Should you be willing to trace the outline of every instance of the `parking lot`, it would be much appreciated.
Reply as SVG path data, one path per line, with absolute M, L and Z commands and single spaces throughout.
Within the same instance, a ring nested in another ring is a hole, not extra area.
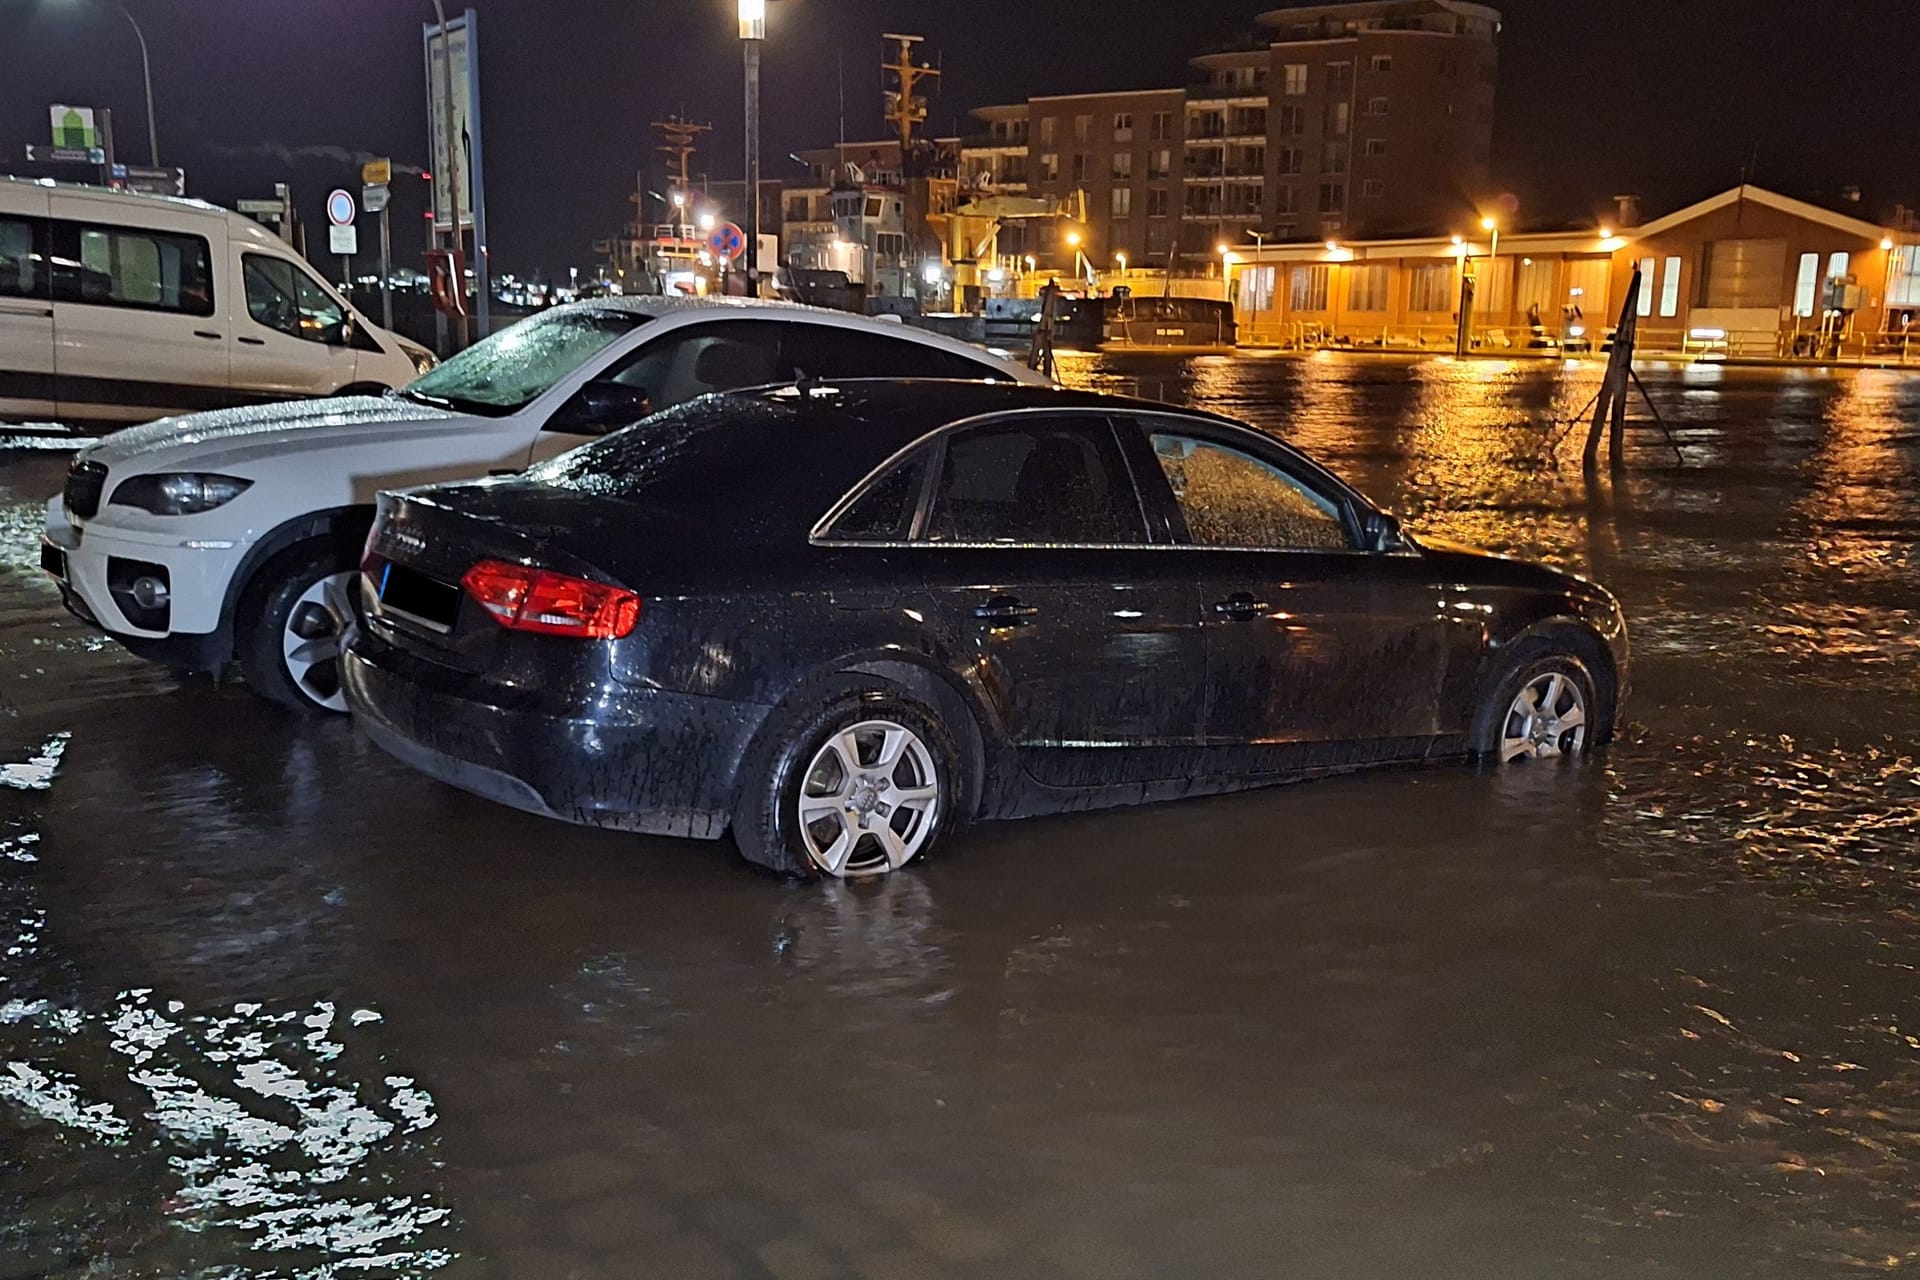
M 1635 682 L 1621 742 L 1568 768 L 1404 770 L 1156 808 L 980 827 L 947 855 L 876 884 L 788 885 L 753 873 L 721 845 L 576 830 L 502 809 L 408 773 L 335 721 L 296 721 L 234 686 L 180 682 L 85 631 L 35 568 L 42 500 L 60 487 L 64 454 L 0 452 L 0 1275 L 667 1277 L 1795 1277 L 1919 1263 L 1920 957 L 1920 377 L 1690 367 L 1644 375 L 1675 436 L 1636 428 L 1625 477 L 1589 489 L 1558 423 L 1593 393 L 1596 362 L 1067 357 L 1064 379 L 1240 415 L 1308 450 L 1423 532 L 1547 559 L 1612 586 L 1633 623 Z

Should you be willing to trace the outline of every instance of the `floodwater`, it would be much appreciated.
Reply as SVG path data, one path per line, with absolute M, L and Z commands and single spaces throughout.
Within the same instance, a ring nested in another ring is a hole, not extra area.
M 32 568 L 39 509 L 65 462 L 47 454 L 0 458 L 0 1277 L 959 1277 L 1804 1277 L 1920 1265 L 1920 626 L 1920 378 L 1676 368 L 1646 374 L 1680 455 L 1652 425 L 1631 432 L 1627 474 L 1590 492 L 1558 423 L 1592 394 L 1598 365 L 1271 359 L 1068 359 L 1067 379 L 1242 414 L 1308 448 L 1422 530 L 1560 562 L 1613 585 L 1634 621 L 1636 685 L 1622 742 L 1581 767 L 1402 771 L 1143 810 L 979 828 L 948 856 L 877 886 L 787 886 L 750 873 L 722 846 L 574 830 L 510 812 L 407 774 L 335 723 L 294 723 L 236 687 L 184 686 L 85 633 Z

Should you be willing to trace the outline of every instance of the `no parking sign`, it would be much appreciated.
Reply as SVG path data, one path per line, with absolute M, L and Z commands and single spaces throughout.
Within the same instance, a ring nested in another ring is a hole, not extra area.
M 729 222 L 716 227 L 709 237 L 708 247 L 715 255 L 730 261 L 738 259 L 745 253 L 745 233 L 736 225 Z

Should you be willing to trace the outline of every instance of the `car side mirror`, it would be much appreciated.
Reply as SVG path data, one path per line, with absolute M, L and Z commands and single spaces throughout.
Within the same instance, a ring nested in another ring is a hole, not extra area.
M 582 434 L 600 434 L 632 424 L 652 414 L 652 401 L 645 389 L 609 380 L 588 382 L 549 426 L 550 430 L 574 432 Z
M 1376 553 L 1388 553 L 1410 549 L 1412 544 L 1405 534 L 1398 519 L 1390 513 L 1379 511 L 1368 511 L 1362 523 L 1366 550 Z

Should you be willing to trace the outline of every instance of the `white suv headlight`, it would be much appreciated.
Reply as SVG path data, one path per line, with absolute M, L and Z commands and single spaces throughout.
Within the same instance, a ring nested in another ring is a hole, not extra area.
M 125 505 L 160 515 L 191 515 L 213 510 L 233 500 L 251 486 L 252 481 L 223 475 L 202 473 L 164 473 L 131 477 L 115 487 L 110 505 Z

